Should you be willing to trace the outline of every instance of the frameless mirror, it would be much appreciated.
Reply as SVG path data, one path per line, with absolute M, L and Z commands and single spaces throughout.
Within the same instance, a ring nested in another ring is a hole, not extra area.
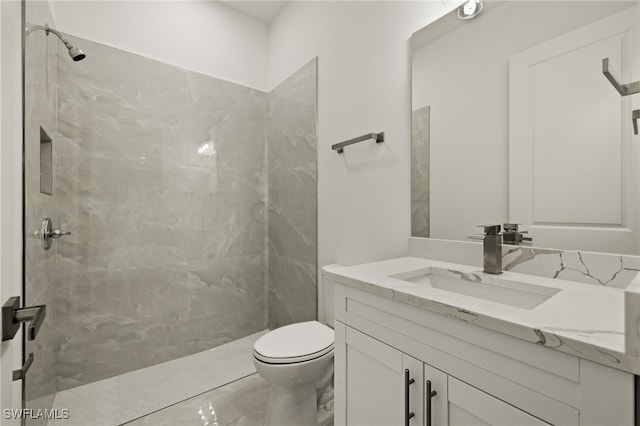
M 482 13 L 472 19 L 460 20 L 455 10 L 412 35 L 412 236 L 461 240 L 478 231 L 476 225 L 487 223 L 520 223 L 533 239 L 533 246 L 640 255 L 640 135 L 634 135 L 633 118 L 640 108 L 640 93 L 624 95 L 615 87 L 615 83 L 635 88 L 633 83 L 640 80 L 640 3 L 612 1 L 499 1 L 485 3 Z

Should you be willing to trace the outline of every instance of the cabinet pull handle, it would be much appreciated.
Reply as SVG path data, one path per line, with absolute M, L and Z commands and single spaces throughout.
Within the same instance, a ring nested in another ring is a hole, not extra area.
M 432 415 L 431 417 L 432 409 L 432 397 L 433 397 L 438 394 L 437 393 L 434 389 L 432 392 L 432 384 L 430 380 L 426 380 L 426 397 L 427 395 L 426 404 L 426 426 L 432 426 Z
M 405 426 L 409 426 L 409 420 L 414 417 L 415 414 L 412 412 L 410 412 L 410 385 L 416 381 L 408 376 L 410 375 L 409 369 L 405 369 L 404 373 L 405 377 Z

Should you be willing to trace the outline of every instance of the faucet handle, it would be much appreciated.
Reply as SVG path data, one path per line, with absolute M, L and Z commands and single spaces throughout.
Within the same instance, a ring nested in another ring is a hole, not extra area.
M 503 236 L 505 244 L 512 244 L 517 245 L 523 242 L 527 242 L 532 241 L 532 237 L 525 237 L 524 234 L 528 234 L 528 231 L 522 231 L 517 228 L 522 224 L 508 223 L 504 223 L 504 232 Z
M 512 232 L 522 234 L 526 234 L 529 232 L 527 231 L 523 231 L 519 230 L 519 226 L 523 225 L 522 224 L 510 223 L 504 223 L 503 228 L 505 233 Z
M 501 229 L 501 225 L 497 224 L 497 225 L 490 224 L 492 225 L 477 225 L 477 227 L 481 227 L 484 228 L 484 234 L 487 235 L 496 235 L 500 233 Z
M 522 225 L 523 224 L 515 223 L 504 223 L 503 228 L 505 232 L 523 232 L 518 230 L 520 225 Z

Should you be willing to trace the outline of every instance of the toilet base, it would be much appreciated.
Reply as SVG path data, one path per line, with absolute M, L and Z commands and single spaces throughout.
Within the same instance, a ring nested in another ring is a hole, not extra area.
M 318 426 L 318 413 L 316 389 L 315 385 L 313 383 L 305 385 L 290 387 L 271 385 L 269 400 L 265 419 L 264 426 Z
M 318 426 L 334 426 L 334 395 L 333 388 L 330 384 L 322 394 L 318 401 Z

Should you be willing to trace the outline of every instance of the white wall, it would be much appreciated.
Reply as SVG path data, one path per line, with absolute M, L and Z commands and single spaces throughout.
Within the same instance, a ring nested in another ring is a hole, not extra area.
M 268 82 L 272 88 L 313 57 L 319 57 L 318 161 L 318 267 L 332 263 L 351 264 L 407 254 L 410 229 L 410 58 L 409 38 L 411 34 L 454 7 L 454 2 L 392 2 L 293 2 L 286 6 L 271 24 L 269 46 Z M 367 133 L 385 131 L 386 142 L 380 145 L 370 141 L 347 147 L 341 156 L 329 148 L 332 144 Z
M 266 76 L 268 33 L 268 26 L 260 21 L 217 2 L 211 1 L 63 1 L 52 1 L 52 8 L 59 30 L 67 33 L 194 71 L 261 90 L 266 90 Z

